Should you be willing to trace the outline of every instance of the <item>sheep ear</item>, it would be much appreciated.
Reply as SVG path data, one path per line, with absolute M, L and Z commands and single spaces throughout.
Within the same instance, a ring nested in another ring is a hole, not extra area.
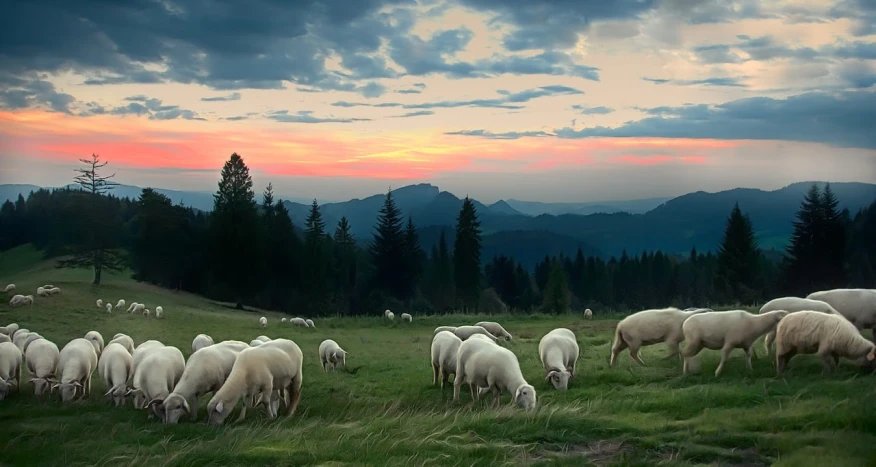
M 75 381 L 72 383 L 75 387 L 82 388 L 82 384 L 80 382 L 76 381 Z
M 548 380 L 554 375 L 559 373 L 555 370 L 552 370 L 546 375 L 545 380 Z
M 146 408 L 150 408 L 155 405 L 162 404 L 163 404 L 163 399 L 159 399 L 157 398 L 150 401 L 149 401 L 145 407 Z
M 186 413 L 191 414 L 191 408 L 187 401 L 184 398 L 183 400 L 182 407 Z
M 220 402 L 216 405 L 215 410 L 218 413 L 222 413 L 224 408 L 224 403 L 222 402 Z
M 568 368 L 567 366 L 567 371 L 569 372 L 570 376 L 570 378 L 574 378 L 573 369 L 570 365 Z

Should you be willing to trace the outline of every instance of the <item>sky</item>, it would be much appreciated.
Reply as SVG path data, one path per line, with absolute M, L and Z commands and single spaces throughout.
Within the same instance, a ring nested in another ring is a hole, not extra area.
M 388 188 L 424 182 L 487 202 L 510 198 L 543 201 L 623 200 L 744 187 L 775 189 L 800 180 L 876 182 L 876 1 L 870 0 L 293 0 L 76 0 L 34 0 L 7 3 L 0 35 L 0 182 L 58 186 L 70 182 L 78 159 L 97 153 L 120 183 L 173 189 L 215 191 L 222 166 L 234 151 L 249 165 L 257 191 L 270 184 L 282 196 L 342 200 L 383 192 Z

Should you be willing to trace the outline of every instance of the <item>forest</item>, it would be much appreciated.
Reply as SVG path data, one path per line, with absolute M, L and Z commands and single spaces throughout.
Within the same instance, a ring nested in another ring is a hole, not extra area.
M 223 166 L 212 213 L 173 204 L 168 197 L 146 187 L 137 199 L 112 197 L 114 181 L 98 155 L 82 160 L 74 180 L 80 189 L 41 189 L 5 202 L 0 209 L 0 251 L 30 242 L 60 266 L 93 268 L 95 284 L 100 284 L 103 270 L 132 270 L 134 279 L 235 304 L 239 310 L 249 306 L 311 316 L 380 314 L 387 308 L 426 314 L 466 311 L 529 313 L 563 313 L 590 307 L 595 313 L 673 306 L 755 305 L 782 295 L 805 295 L 814 290 L 842 287 L 872 287 L 876 280 L 872 261 L 876 259 L 876 201 L 854 214 L 838 209 L 839 202 L 828 184 L 813 184 L 799 205 L 792 237 L 783 255 L 776 257 L 759 248 L 751 220 L 738 205 L 728 214 L 720 246 L 714 251 L 667 252 L 657 251 L 627 252 L 606 258 L 586 255 L 579 249 L 575 254 L 545 257 L 530 271 L 511 256 L 482 257 L 482 231 L 475 202 L 465 197 L 453 233 L 442 236 L 431 251 L 423 251 L 414 219 L 404 217 L 389 190 L 373 228 L 373 239 L 356 239 L 345 216 L 335 226 L 327 226 L 315 199 L 301 229 L 297 229 L 282 201 L 275 199 L 271 185 L 257 198 L 249 171 L 242 157 L 234 153 Z

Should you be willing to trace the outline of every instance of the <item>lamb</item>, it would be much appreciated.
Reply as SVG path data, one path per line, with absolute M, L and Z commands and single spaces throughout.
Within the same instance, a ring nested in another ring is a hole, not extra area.
M 103 308 L 103 300 L 101 299 L 97 299 L 96 302 L 96 307 L 99 308 Z
M 867 329 L 871 329 L 873 338 L 876 339 L 876 292 L 872 289 L 850 289 L 835 289 L 815 292 L 807 296 L 806 299 L 820 300 L 829 303 L 838 312 L 853 324 L 860 330 Z
M 116 310 L 122 309 L 124 307 L 126 303 L 124 299 L 120 299 L 117 303 L 115 307 Z M 130 311 L 129 309 L 128 311 Z
M 289 319 L 289 322 L 294 325 L 301 327 L 307 327 L 307 323 L 304 319 L 299 317 L 297 317 Z
M 22 353 L 20 349 L 10 342 L 4 342 L 0 344 L 0 401 L 4 400 L 8 393 L 13 389 L 19 392 L 20 386 L 22 359 Z
M 108 390 L 104 395 L 113 401 L 116 407 L 121 407 L 125 404 L 125 400 L 128 389 L 127 383 L 133 374 L 132 369 L 132 365 L 133 361 L 130 352 L 121 343 L 115 342 L 111 342 L 103 351 L 98 360 L 98 373 L 105 383 Z
M 435 334 L 432 342 L 430 351 L 431 357 L 431 364 L 433 372 L 433 379 L 432 384 L 435 385 L 440 378 L 441 389 L 443 392 L 445 384 L 449 381 L 449 375 L 456 375 L 456 367 L 458 352 L 459 348 L 463 341 L 450 331 L 442 331 Z
M 446 331 L 453 333 L 455 331 L 457 327 L 453 326 L 440 326 L 435 328 L 434 333 L 434 334 L 438 334 L 439 332 Z
M 522 408 L 527 409 L 534 409 L 537 403 L 536 392 L 533 386 L 527 383 L 522 374 L 517 357 L 512 351 L 494 344 L 485 344 L 476 351 L 463 358 L 462 347 L 475 341 L 461 343 L 456 376 L 454 382 L 454 398 L 458 401 L 458 393 L 462 382 L 466 382 L 472 387 L 477 386 L 492 391 L 494 395 L 494 408 L 499 406 L 501 391 L 507 391 L 513 395 L 512 401 Z
M 132 338 L 126 335 L 121 333 L 117 333 L 109 343 L 108 345 L 113 343 L 117 343 L 121 345 L 132 355 L 134 351 L 134 342 Z
M 7 293 L 10 293 L 14 291 L 16 289 L 16 285 L 14 284 L 9 284 L 5 287 L 4 291 Z
M 214 395 L 208 404 L 209 423 L 213 425 L 221 425 L 242 397 L 245 402 L 237 421 L 241 421 L 245 418 L 247 402 L 252 400 L 252 396 L 259 394 L 268 411 L 269 418 L 276 418 L 276 413 L 273 409 L 272 399 L 274 392 L 287 391 L 291 397 L 291 402 L 287 406 L 287 418 L 293 415 L 300 400 L 302 381 L 302 358 L 296 360 L 280 348 L 270 345 L 278 341 L 273 341 L 260 346 L 244 350 L 238 356 L 226 381 Z
M 479 326 L 483 328 L 493 335 L 497 337 L 503 337 L 506 341 L 510 341 L 512 338 L 511 334 L 506 331 L 499 323 L 495 322 L 482 321 L 475 324 L 475 326 Z
M 346 368 L 345 359 L 348 353 L 339 346 L 334 340 L 326 339 L 319 346 L 319 353 L 324 372 L 328 372 L 329 369 L 333 370 L 339 363 Z
M 592 320 L 593 316 L 593 313 L 591 309 L 588 308 L 584 310 L 584 314 L 583 315 L 585 319 Z
M 267 319 L 263 316 L 259 318 L 259 325 L 263 328 L 265 328 L 267 325 Z
M 682 353 L 684 359 L 683 373 L 687 375 L 694 357 L 704 348 L 722 351 L 721 360 L 715 372 L 716 377 L 720 376 L 726 362 L 734 348 L 742 348 L 746 355 L 746 366 L 751 370 L 752 347 L 755 341 L 763 335 L 774 330 L 779 323 L 789 312 L 785 310 L 774 310 L 759 314 L 753 314 L 743 310 L 729 310 L 731 311 L 705 312 L 692 316 L 683 323 L 682 328 L 686 345 Z
M 157 404 L 158 411 L 162 412 L 162 417 L 167 424 L 176 424 L 184 413 L 188 413 L 192 422 L 197 419 L 198 398 L 210 392 L 214 393 L 220 389 L 228 377 L 239 353 L 249 347 L 245 343 L 230 341 L 226 341 L 196 350 L 188 359 L 181 377 L 171 393 L 162 401 Z
M 83 337 L 90 341 L 94 347 L 96 352 L 99 358 L 104 347 L 104 340 L 101 334 L 97 331 L 90 331 Z
M 408 323 L 412 322 L 412 315 L 411 315 L 408 313 L 402 313 L 400 316 L 401 322 L 408 322 Z
M 98 358 L 91 341 L 83 338 L 77 338 L 70 341 L 61 351 L 58 369 L 59 374 L 59 382 L 52 386 L 52 390 L 58 388 L 63 402 L 70 402 L 78 396 L 85 397 L 91 394 L 91 375 L 97 366 Z
M 311 328 L 315 328 L 315 326 L 314 322 L 310 319 L 306 319 L 305 322 L 307 326 L 307 327 Z
M 155 318 L 157 319 L 161 319 L 163 313 L 163 309 L 161 306 L 157 306 L 155 309 Z
M 780 321 L 776 331 L 776 360 L 777 376 L 781 375 L 790 359 L 798 353 L 808 354 L 817 353 L 824 360 L 824 372 L 828 372 L 838 365 L 840 356 L 852 359 L 866 358 L 871 363 L 876 361 L 876 344 L 865 339 L 853 323 L 839 316 L 813 311 L 801 311 L 791 314 Z
M 614 364 L 619 353 L 624 349 L 629 348 L 631 358 L 641 365 L 646 365 L 638 353 L 640 347 L 665 342 L 670 352 L 666 359 L 679 354 L 679 345 L 684 339 L 682 324 L 688 317 L 707 311 L 703 309 L 698 309 L 685 312 L 673 307 L 668 308 L 644 310 L 633 314 L 621 320 L 617 325 L 609 363 L 610 368 Z
M 171 346 L 150 348 L 140 362 L 134 364 L 133 369 L 132 387 L 125 395 L 133 395 L 135 408 L 143 408 L 150 410 L 148 418 L 160 417 L 164 414 L 159 410 L 161 402 L 168 396 L 180 379 L 185 369 L 185 360 L 182 353 L 178 348 Z
M 819 300 L 814 300 L 795 297 L 783 297 L 771 300 L 763 305 L 758 313 L 762 314 L 770 311 L 779 310 L 785 310 L 790 313 L 807 310 L 812 311 L 818 311 L 829 314 L 840 314 L 829 304 Z M 770 352 L 770 347 L 775 338 L 775 329 L 773 329 L 765 335 L 764 349 L 767 356 Z
M 113 309 L 113 307 L 111 303 L 107 303 L 105 307 L 107 312 L 108 313 L 112 313 Z
M 193 353 L 198 351 L 200 349 L 214 344 L 213 338 L 211 336 L 204 334 L 198 334 L 193 340 L 191 346 Z
M 60 361 L 60 353 L 57 345 L 46 339 L 39 339 L 28 345 L 27 349 L 24 353 L 25 361 L 30 377 L 30 381 L 34 386 L 34 390 L 35 396 L 39 397 L 48 390 L 51 391 L 50 385 L 57 372 Z
M 540 359 L 546 374 L 546 380 L 550 380 L 555 389 L 568 390 L 569 379 L 574 377 L 575 370 L 579 353 L 579 347 L 574 333 L 566 328 L 557 328 L 546 334 L 540 341 L 538 349 Z
M 492 339 L 494 342 L 498 340 L 497 337 L 492 334 L 481 326 L 460 326 L 453 330 L 453 333 L 462 340 L 465 341 L 473 335 L 478 334 L 482 334 Z

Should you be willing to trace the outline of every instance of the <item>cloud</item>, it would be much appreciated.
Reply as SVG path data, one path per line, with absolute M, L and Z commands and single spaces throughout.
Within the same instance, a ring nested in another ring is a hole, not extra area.
M 514 93 L 502 90 L 496 92 L 502 97 L 490 99 L 480 99 L 452 101 L 440 101 L 415 104 L 405 104 L 390 102 L 375 104 L 341 101 L 333 102 L 331 106 L 342 107 L 363 107 L 417 109 L 451 108 L 468 107 L 498 108 L 505 109 L 521 109 L 526 108 L 520 104 L 539 98 L 562 95 L 581 95 L 585 93 L 577 89 L 561 85 L 549 85 Z
M 837 76 L 846 82 L 850 86 L 854 88 L 863 89 L 869 88 L 876 85 L 876 67 L 873 63 L 869 63 L 864 61 L 855 61 L 853 62 L 845 63 L 837 67 L 835 71 Z
M 605 106 L 589 107 L 581 105 L 572 105 L 573 109 L 578 111 L 579 114 L 586 115 L 605 115 L 614 112 L 614 109 Z
M 847 19 L 852 22 L 851 33 L 856 36 L 866 36 L 876 33 L 876 4 L 870 0 L 840 0 L 827 11 L 827 16 L 833 19 Z
M 241 95 L 238 91 L 225 96 L 207 97 L 201 98 L 201 101 L 208 102 L 237 101 L 241 99 Z
M 507 132 L 500 133 L 496 133 L 485 130 L 480 129 L 476 130 L 462 130 L 443 133 L 446 135 L 474 136 L 490 139 L 512 140 L 527 137 L 539 137 L 556 136 L 556 135 L 542 131 Z
M 5 73 L 0 73 L 0 108 L 8 110 L 15 110 L 27 108 L 47 108 L 53 111 L 72 114 L 71 106 L 77 101 L 74 97 L 65 93 L 58 92 L 53 84 L 34 74 L 24 77 L 18 77 Z
M 176 119 L 193 120 L 206 120 L 193 111 L 185 109 L 175 105 L 164 105 L 162 100 L 141 95 L 125 97 L 128 104 L 122 106 L 107 108 L 96 103 L 85 103 L 85 110 L 78 114 L 83 117 L 106 114 L 123 116 L 132 115 L 139 117 L 145 116 L 152 120 L 172 120 Z
M 336 117 L 321 118 L 312 116 L 313 111 L 300 111 L 295 114 L 291 114 L 286 110 L 276 111 L 266 114 L 265 117 L 271 120 L 284 123 L 305 123 L 309 124 L 324 123 L 349 123 L 356 122 L 371 121 L 371 119 L 365 118 L 334 118 Z
M 404 118 L 421 116 L 425 116 L 434 115 L 434 112 L 429 110 L 421 110 L 423 111 L 418 111 L 406 113 L 401 115 L 392 116 L 389 118 Z
M 720 77 L 692 80 L 659 79 L 653 78 L 643 77 L 643 81 L 648 81 L 658 85 L 665 84 L 670 84 L 682 86 L 698 86 L 696 85 L 723 87 L 749 87 L 745 84 L 740 82 L 745 77 L 739 77 L 735 78 L 729 77 Z

